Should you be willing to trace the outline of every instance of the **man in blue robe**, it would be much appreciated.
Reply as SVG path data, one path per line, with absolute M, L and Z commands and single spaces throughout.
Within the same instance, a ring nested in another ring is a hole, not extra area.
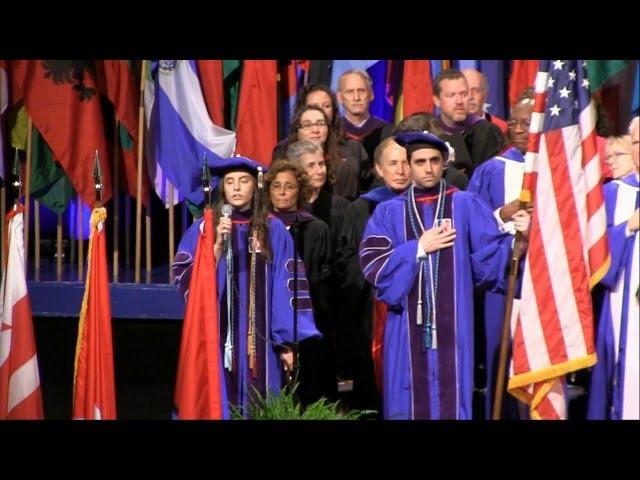
M 500 231 L 490 209 L 474 194 L 459 191 L 442 180 L 448 149 L 445 143 L 437 137 L 428 133 L 406 132 L 395 136 L 396 142 L 407 148 L 413 183 L 405 192 L 378 205 L 367 225 L 360 247 L 360 262 L 366 280 L 374 286 L 377 297 L 388 305 L 384 342 L 384 379 L 383 405 L 385 419 L 470 419 L 472 415 L 473 363 L 473 285 L 483 286 L 494 291 L 506 290 L 512 236 Z M 518 211 L 514 217 L 516 228 L 523 232 L 528 230 L 530 215 L 525 211 Z
M 235 404 L 246 417 L 254 388 L 264 396 L 268 390 L 277 394 L 283 385 L 283 370 L 291 370 L 293 357 L 291 347 L 294 341 L 294 274 L 293 241 L 284 224 L 272 215 L 267 213 L 260 184 L 263 167 L 253 160 L 243 157 L 233 157 L 216 163 L 211 172 L 219 178 L 218 197 L 215 216 L 217 220 L 215 252 L 217 264 L 217 295 L 219 307 L 220 348 L 224 359 L 225 387 L 230 404 Z M 202 217 L 186 231 L 181 241 L 172 267 L 176 285 L 187 296 Z M 314 323 L 308 284 L 302 259 L 297 262 L 297 340 L 321 336 Z M 229 204 L 233 208 L 230 218 L 221 215 L 222 204 Z
M 596 346 L 598 361 L 593 370 L 589 398 L 587 419 L 640 419 L 639 398 L 640 394 L 639 373 L 640 367 L 639 344 L 639 266 L 639 171 L 640 165 L 638 116 L 631 123 L 632 154 L 636 171 L 604 185 L 608 238 L 611 255 L 611 266 L 601 282 L 606 290 L 598 327 Z
M 475 170 L 468 187 L 468 191 L 475 193 L 483 199 L 492 211 L 501 229 L 514 235 L 516 231 L 510 218 L 518 209 L 519 197 L 523 182 L 525 154 L 528 146 L 529 128 L 534 102 L 533 89 L 528 89 L 521 95 L 513 109 L 509 123 L 508 137 L 512 145 L 499 155 L 483 163 Z M 485 361 L 486 375 L 485 414 L 487 419 L 491 418 L 502 327 L 504 318 L 506 297 L 502 294 L 486 291 L 484 296 Z M 516 399 L 512 396 L 506 394 L 503 403 L 503 418 L 517 418 Z

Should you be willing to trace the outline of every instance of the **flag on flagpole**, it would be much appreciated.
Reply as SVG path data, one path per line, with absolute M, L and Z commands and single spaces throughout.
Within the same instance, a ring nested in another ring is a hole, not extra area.
M 4 128 L 2 128 L 3 123 L 2 120 L 2 116 L 7 108 L 9 103 L 8 81 L 7 68 L 7 60 L 0 60 L 0 179 L 5 178 L 4 155 Z
M 150 77 L 146 84 L 145 95 L 145 109 L 149 131 L 147 146 L 148 164 L 151 178 L 155 178 L 155 188 L 159 196 L 168 208 L 168 195 L 167 180 L 177 189 L 181 197 L 188 199 L 193 205 L 202 205 L 204 198 L 199 182 L 203 158 L 205 153 L 209 164 L 213 165 L 223 157 L 230 157 L 235 149 L 236 134 L 213 123 L 208 114 L 200 83 L 196 60 L 161 60 L 151 62 Z M 178 195 L 173 196 L 176 202 Z
M 111 420 L 116 418 L 116 406 L 113 361 L 110 298 L 107 271 L 106 242 L 106 209 L 102 207 L 95 207 L 91 216 L 91 231 L 87 256 L 87 275 L 79 322 L 74 371 L 73 419 L 100 420 Z
M 594 365 L 596 361 L 593 334 L 593 313 L 590 290 L 607 271 L 610 261 L 606 232 L 606 215 L 601 185 L 600 164 L 596 143 L 595 110 L 590 94 L 585 61 L 543 61 L 535 83 L 536 96 L 528 150 L 526 155 L 524 184 L 521 199 L 534 202 L 528 252 L 525 261 L 519 312 L 512 321 L 512 363 L 510 369 L 509 392 L 530 405 L 532 419 L 566 419 L 566 400 L 563 387 L 564 374 Z
M 22 98 L 34 125 L 39 131 L 85 203 L 95 204 L 95 191 L 92 179 L 95 151 L 98 150 L 103 174 L 103 185 L 102 198 L 104 202 L 108 201 L 112 193 L 111 180 L 100 100 L 96 85 L 95 62 L 84 60 L 14 60 L 11 64 L 12 93 L 14 104 Z
M 23 237 L 23 206 L 19 206 L 7 214 L 7 262 L 3 270 L 0 303 L 0 314 L 2 321 L 0 328 L 0 419 L 43 419 L 43 409 L 36 347 L 32 321 L 32 313 L 26 284 Z
M 632 117 L 634 91 L 637 87 L 638 79 L 636 75 L 638 60 L 588 60 L 587 65 L 591 91 L 596 99 L 603 105 L 606 110 L 612 134 L 617 136 L 627 134 L 629 124 Z
M 432 86 L 431 69 L 431 64 L 429 60 L 405 60 L 403 75 L 402 92 L 398 107 L 398 121 L 418 112 L 433 112 L 434 107 Z
M 197 60 L 198 67 L 203 95 L 209 116 L 213 123 L 220 126 L 224 126 L 224 81 L 223 64 L 222 60 Z
M 528 87 L 533 87 L 538 70 L 539 60 L 513 60 L 511 68 L 511 72 L 509 80 L 509 103 L 512 108 L 515 105 L 520 94 Z
M 119 169 L 126 193 L 133 197 L 137 197 L 137 156 L 138 150 L 137 146 L 139 137 L 138 132 L 138 116 L 140 99 L 139 87 L 134 70 L 133 60 L 103 60 L 97 62 L 98 74 L 98 83 L 101 90 L 109 99 L 114 106 L 116 116 L 118 123 L 118 139 L 113 139 L 120 142 L 123 168 Z M 142 204 L 149 207 L 149 181 L 147 173 L 144 169 L 142 173 L 141 186 Z
M 238 144 L 236 149 L 237 153 L 256 160 L 266 166 L 270 165 L 273 149 L 277 142 L 277 118 L 278 114 L 277 95 L 277 60 L 248 60 L 244 61 L 238 106 L 237 127 Z
M 183 326 L 175 393 L 175 402 L 178 419 L 223 419 L 229 417 L 223 375 L 219 344 L 219 323 L 216 280 L 216 268 L 213 247 L 214 220 L 212 209 L 206 208 L 204 214 L 203 229 L 198 240 Z

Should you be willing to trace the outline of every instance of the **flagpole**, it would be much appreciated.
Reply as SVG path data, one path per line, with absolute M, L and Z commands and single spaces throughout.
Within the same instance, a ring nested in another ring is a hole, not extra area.
M 25 275 L 28 275 L 28 265 L 29 235 L 30 213 L 29 202 L 30 204 L 30 180 L 31 174 L 32 136 L 33 124 L 30 116 L 28 119 L 27 142 L 25 175 L 24 188 L 25 201 L 24 205 L 25 209 L 24 240 L 24 245 L 25 255 L 24 259 L 25 263 Z
M 63 239 L 62 218 L 62 214 L 57 214 L 56 240 L 56 277 L 57 281 L 62 281 L 62 256 L 63 250 L 62 245 Z
M 70 237 L 69 241 L 70 249 L 70 255 L 69 262 L 71 272 L 76 259 L 76 243 L 73 238 L 74 233 L 73 233 L 76 220 L 69 215 L 70 231 Z
M 35 267 L 35 280 L 38 281 L 40 280 L 40 266 L 41 262 L 40 253 L 40 239 L 41 235 L 40 226 L 40 202 L 34 199 L 34 245 Z
M 83 246 L 83 209 L 82 200 L 80 194 L 78 194 L 77 201 L 77 222 L 78 244 L 78 277 L 79 281 L 83 281 L 83 269 L 84 265 L 83 263 L 84 257 Z
M 186 202 L 182 202 L 182 206 L 181 227 L 181 235 L 184 235 L 185 232 L 187 227 L 188 212 L 188 208 L 186 204 Z
M 495 387 L 492 420 L 501 420 L 503 394 L 505 391 L 505 376 L 507 359 L 511 336 L 511 321 L 516 284 L 518 277 L 518 268 L 520 260 L 527 250 L 527 241 L 522 233 L 516 231 L 515 242 L 511 254 L 508 286 L 500 347 L 500 353 Z M 521 210 L 526 208 L 522 201 L 518 209 Z
M 130 258 L 131 232 L 131 198 L 129 195 L 125 195 L 125 253 L 125 270 L 128 271 L 131 264 Z
M 100 208 L 102 205 L 102 179 L 101 168 L 99 160 L 99 154 L 96 148 L 94 159 L 94 168 L 93 173 L 95 193 L 96 200 L 95 204 L 93 208 Z
M 174 253 L 175 245 L 174 246 L 175 238 L 175 226 L 174 203 L 174 188 L 172 184 L 169 184 L 168 198 L 169 202 L 169 240 L 168 245 L 169 250 L 168 255 L 169 263 L 168 261 L 169 269 L 169 283 L 172 284 L 173 282 L 173 272 L 171 268 Z
M 142 59 L 140 85 L 140 99 L 138 117 L 138 147 L 137 151 L 138 157 L 137 169 L 136 208 L 136 233 L 135 256 L 135 283 L 140 283 L 141 253 L 141 213 L 142 205 L 141 201 L 142 197 L 142 170 L 143 154 L 144 132 L 144 91 L 147 62 Z M 150 230 L 150 218 L 147 220 L 148 230 Z M 148 250 L 150 253 L 150 244 Z
M 151 283 L 151 275 L 152 271 L 151 258 L 151 250 L 152 246 L 151 241 L 151 214 L 150 209 L 147 209 L 145 213 L 146 237 L 146 282 L 147 284 Z
M 0 229 L 2 233 L 0 235 L 0 242 L 1 260 L 2 264 L 0 267 L 0 276 L 2 272 L 6 265 L 5 242 L 5 227 L 6 205 L 6 192 L 5 183 L 8 176 L 5 173 L 5 177 L 2 185 L 0 188 L 0 211 L 1 209 Z
M 119 243 L 118 239 L 119 219 L 119 126 L 117 118 L 114 113 L 114 171 L 113 194 L 113 278 L 113 283 L 118 283 L 119 271 Z

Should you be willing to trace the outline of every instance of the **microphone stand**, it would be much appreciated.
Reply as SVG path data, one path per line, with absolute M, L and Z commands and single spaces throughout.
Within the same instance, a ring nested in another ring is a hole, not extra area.
M 294 286 L 293 293 L 294 297 L 293 324 L 293 344 L 292 348 L 293 352 L 293 367 L 290 382 L 290 388 L 298 380 L 300 364 L 299 354 L 298 331 L 298 255 L 300 239 L 300 235 L 298 221 L 298 216 L 296 212 L 294 220 L 290 227 L 293 231 L 293 247 L 294 259 L 293 274 Z

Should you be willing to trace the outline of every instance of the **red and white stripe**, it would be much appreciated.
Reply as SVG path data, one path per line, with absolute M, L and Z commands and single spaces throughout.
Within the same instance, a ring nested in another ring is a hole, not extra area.
M 0 315 L 2 319 L 0 334 L 0 419 L 43 419 L 43 412 L 38 365 L 31 310 L 27 289 L 24 264 L 23 229 L 23 208 L 21 207 L 7 214 L 8 230 L 8 250 L 7 263 L 2 276 L 0 303 Z
M 534 205 L 528 251 L 525 263 L 519 313 L 512 320 L 513 355 L 508 389 L 515 395 L 530 404 L 532 418 L 551 419 L 567 418 L 562 383 L 565 374 L 594 364 L 596 359 L 593 337 L 593 317 L 590 288 L 601 279 L 608 267 L 609 257 L 606 235 L 606 217 L 600 181 L 600 164 L 596 146 L 595 115 L 593 102 L 581 115 L 579 124 L 540 134 L 543 123 L 547 72 L 540 72 L 536 80 L 536 102 L 532 119 L 528 152 L 526 156 L 524 190 L 528 191 Z

